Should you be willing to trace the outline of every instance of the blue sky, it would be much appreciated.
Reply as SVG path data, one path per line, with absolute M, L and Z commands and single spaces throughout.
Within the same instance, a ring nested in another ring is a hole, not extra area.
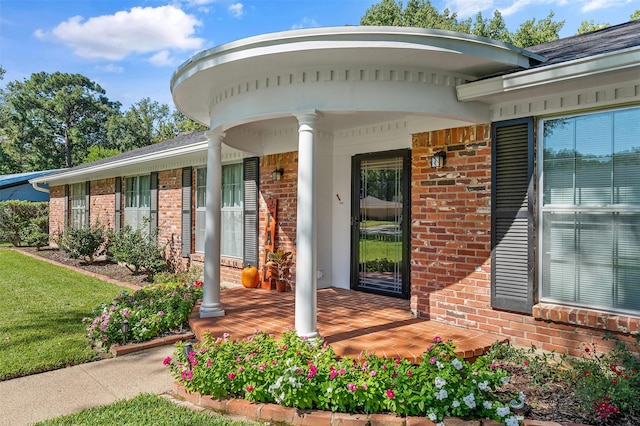
M 32 73 L 44 71 L 82 74 L 101 85 L 111 100 L 121 102 L 124 109 L 146 97 L 173 107 L 169 86 L 170 79 L 177 66 L 197 52 L 229 41 L 264 33 L 301 28 L 350 25 L 357 25 L 360 18 L 370 6 L 378 1 L 364 0 L 204 0 L 0 0 L 0 65 L 7 71 L 2 86 L 9 81 L 28 79 Z M 441 11 L 445 8 L 458 13 L 459 18 L 473 17 L 478 12 L 489 18 L 496 9 L 501 11 L 510 30 L 514 31 L 524 21 L 531 18 L 544 19 L 553 10 L 556 20 L 567 20 L 560 36 L 565 37 L 574 34 L 582 21 L 606 22 L 613 25 L 628 21 L 631 14 L 640 8 L 640 0 L 431 0 L 432 4 Z

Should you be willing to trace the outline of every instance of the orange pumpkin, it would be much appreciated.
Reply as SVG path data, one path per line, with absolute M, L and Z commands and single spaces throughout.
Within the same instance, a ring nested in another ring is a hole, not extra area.
M 260 281 L 259 271 L 256 267 L 251 265 L 247 265 L 246 267 L 242 269 L 241 276 L 241 282 L 244 287 L 249 288 L 253 288 L 257 287 Z

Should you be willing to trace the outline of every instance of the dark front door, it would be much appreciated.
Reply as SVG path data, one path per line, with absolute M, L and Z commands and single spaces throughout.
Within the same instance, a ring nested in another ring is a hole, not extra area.
M 351 216 L 352 227 L 351 289 L 404 298 L 409 298 L 409 251 L 410 155 L 409 149 L 357 155 L 352 158 L 352 197 Z

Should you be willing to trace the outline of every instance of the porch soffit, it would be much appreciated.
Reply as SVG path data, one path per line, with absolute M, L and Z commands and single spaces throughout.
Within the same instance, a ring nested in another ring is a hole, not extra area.
M 315 105 L 312 99 L 306 99 L 298 92 L 307 90 L 306 83 L 334 84 L 336 91 L 366 86 L 368 95 L 366 111 L 395 111 L 384 107 L 389 101 L 388 90 L 382 90 L 379 97 L 375 98 L 378 87 L 383 88 L 391 83 L 424 84 L 452 88 L 462 83 L 496 73 L 528 68 L 531 63 L 543 62 L 544 58 L 510 45 L 475 36 L 440 30 L 387 27 L 333 27 L 290 31 L 253 37 L 222 45 L 197 54 L 178 68 L 171 80 L 171 88 L 175 105 L 186 115 L 213 128 L 235 125 L 237 119 L 245 122 L 266 118 L 258 110 L 248 114 L 246 110 L 230 111 L 226 106 L 228 99 L 242 94 L 249 104 L 251 98 L 272 87 L 291 87 L 290 92 L 273 93 L 269 100 L 271 112 L 279 109 L 272 104 L 283 103 L 282 113 L 292 112 L 290 95 L 300 95 L 299 103 L 307 103 L 302 107 L 327 111 L 361 110 L 358 96 L 351 96 L 352 105 Z M 420 112 L 409 109 L 405 113 Z

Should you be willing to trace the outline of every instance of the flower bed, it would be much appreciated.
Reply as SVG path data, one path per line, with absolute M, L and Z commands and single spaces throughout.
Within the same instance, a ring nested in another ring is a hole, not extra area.
M 493 419 L 508 425 L 520 423 L 510 407 L 522 403 L 522 395 L 499 396 L 495 391 L 510 379 L 508 374 L 483 356 L 471 364 L 455 356 L 453 342 L 445 342 L 436 337 L 424 353 L 420 364 L 414 365 L 403 359 L 386 359 L 365 353 L 357 359 L 345 358 L 337 360 L 331 347 L 325 343 L 305 340 L 289 330 L 278 341 L 263 332 L 258 332 L 249 339 L 240 341 L 231 339 L 229 335 L 216 339 L 208 336 L 194 346 L 179 344 L 173 358 L 167 358 L 164 363 L 186 390 L 215 398 L 232 397 L 263 403 L 275 403 L 289 407 L 349 413 L 392 413 L 402 416 L 425 416 L 435 422 L 440 422 L 446 417 Z
M 94 309 L 92 317 L 86 318 L 88 337 L 95 345 L 107 352 L 113 344 L 128 342 L 141 342 L 160 336 L 164 333 L 180 328 L 186 323 L 197 301 L 202 298 L 202 282 L 196 281 L 190 284 L 184 283 L 175 283 L 157 284 L 142 288 L 132 293 L 124 291 L 110 303 L 103 303 Z

